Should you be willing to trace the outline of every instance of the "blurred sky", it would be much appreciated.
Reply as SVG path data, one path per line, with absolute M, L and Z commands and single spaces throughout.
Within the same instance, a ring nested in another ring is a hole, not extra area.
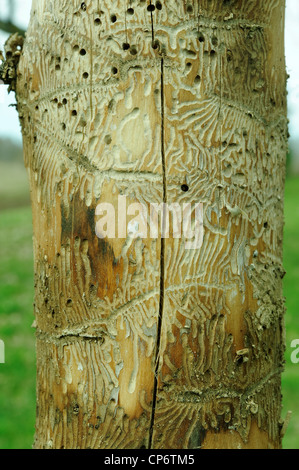
M 286 0 L 286 25 L 285 32 L 287 72 L 290 76 L 288 83 L 288 112 L 290 121 L 289 130 L 291 136 L 290 141 L 291 146 L 299 147 L 299 0 Z M 14 94 L 7 95 L 6 88 L 3 84 L 0 88 L 0 137 L 7 136 L 21 141 L 21 133 L 17 113 L 14 107 L 9 107 L 9 105 L 15 103 Z M 31 0 L 15 0 L 16 12 L 15 23 L 26 30 L 30 15 Z M 0 18 L 5 20 L 7 13 L 7 0 L 0 0 Z M 8 35 L 0 32 L 0 50 L 1 50 Z

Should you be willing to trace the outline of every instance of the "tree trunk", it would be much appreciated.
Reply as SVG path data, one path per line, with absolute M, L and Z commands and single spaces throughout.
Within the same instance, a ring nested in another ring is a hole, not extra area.
M 286 146 L 286 104 L 284 50 L 284 0 L 120 1 L 33 0 L 31 20 L 18 70 L 17 97 L 24 139 L 25 161 L 30 180 L 33 212 L 35 268 L 35 304 L 37 343 L 37 414 L 35 448 L 150 448 L 154 449 L 237 448 L 279 448 L 281 444 L 281 398 L 280 377 L 283 366 L 284 342 L 282 279 L 283 202 Z M 151 236 L 142 237 L 135 217 L 130 233 L 124 233 L 126 211 L 130 208 L 129 222 L 137 206 L 129 204 L 142 203 L 148 215 L 151 205 L 164 203 L 163 211 L 172 204 L 203 203 L 203 238 L 201 247 L 187 249 L 187 235 Z M 105 226 L 98 205 L 110 203 L 115 210 L 116 232 L 113 239 L 113 211 L 108 213 Z M 101 238 L 106 228 L 112 236 Z

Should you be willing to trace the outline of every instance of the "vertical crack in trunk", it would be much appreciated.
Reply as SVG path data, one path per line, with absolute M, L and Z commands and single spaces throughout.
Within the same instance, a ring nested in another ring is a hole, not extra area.
M 155 363 L 154 385 L 153 394 L 152 410 L 151 417 L 148 448 L 152 449 L 152 443 L 154 426 L 158 383 L 158 377 L 160 361 L 160 350 L 161 334 L 163 314 L 164 300 L 165 265 L 165 238 L 164 236 L 165 232 L 166 214 L 167 190 L 165 156 L 164 139 L 164 61 L 162 57 L 161 62 L 161 148 L 162 170 L 163 198 L 162 223 L 161 224 L 161 242 L 160 265 L 160 292 L 159 309 L 156 346 Z

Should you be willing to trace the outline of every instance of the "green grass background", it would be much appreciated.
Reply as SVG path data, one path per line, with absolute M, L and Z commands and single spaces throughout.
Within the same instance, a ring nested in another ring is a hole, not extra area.
M 35 342 L 34 331 L 31 327 L 33 320 L 33 265 L 32 242 L 32 222 L 26 171 L 21 162 L 10 164 L 0 161 L 0 337 L 5 343 L 5 364 L 0 364 L 0 449 L 30 449 L 33 443 L 35 414 Z M 299 364 L 292 364 L 290 358 L 292 350 L 290 344 L 292 340 L 299 337 L 298 293 L 299 287 L 299 178 L 292 177 L 286 180 L 285 203 L 284 264 L 287 273 L 284 279 L 284 294 L 286 298 L 287 313 L 285 318 L 286 328 L 286 365 L 282 380 L 283 392 L 283 401 L 282 418 L 286 416 L 288 410 L 292 410 L 292 417 L 283 442 L 284 449 L 299 449 L 299 403 L 297 399 L 299 382 Z

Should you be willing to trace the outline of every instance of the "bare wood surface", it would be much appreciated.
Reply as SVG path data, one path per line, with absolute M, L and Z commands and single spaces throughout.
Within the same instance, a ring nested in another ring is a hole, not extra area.
M 71 2 L 65 0 L 33 1 L 31 21 L 19 68 L 17 96 L 24 137 L 25 159 L 31 184 L 34 230 L 37 345 L 37 413 L 36 448 L 280 448 L 280 376 L 283 365 L 282 237 L 284 176 L 286 144 L 285 76 L 283 35 L 284 25 L 284 0 L 218 2 L 205 0 L 198 2 L 97 1 Z M 110 202 L 116 209 L 120 196 L 127 196 L 127 203 L 196 203 L 204 203 L 204 237 L 201 249 L 187 250 L 184 238 L 131 238 L 99 239 L 95 232 L 97 204 Z

